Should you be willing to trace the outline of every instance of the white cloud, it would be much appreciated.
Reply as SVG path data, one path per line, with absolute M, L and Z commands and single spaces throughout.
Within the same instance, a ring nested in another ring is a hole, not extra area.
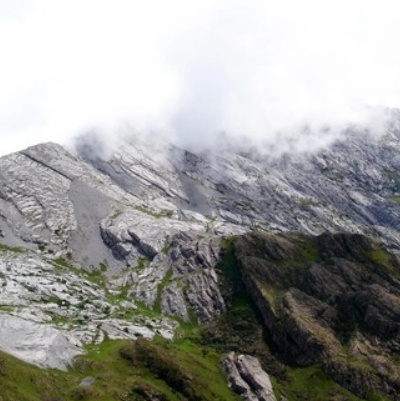
M 0 121 L 1 155 L 44 140 L 63 142 L 72 136 L 98 126 L 107 132 L 128 121 L 139 127 L 163 130 L 184 143 L 207 143 L 219 131 L 226 131 L 236 136 L 246 135 L 259 141 L 276 142 L 278 134 L 294 136 L 305 124 L 317 131 L 326 124 L 340 126 L 349 122 L 362 122 L 371 117 L 366 106 L 383 105 L 400 108 L 400 53 L 396 51 L 400 36 L 400 5 L 391 0 L 361 0 L 326 2 L 311 0 L 296 1 L 228 0 L 213 1 L 151 0 L 144 2 L 132 0 L 27 0 L 16 2 L 0 0 Z

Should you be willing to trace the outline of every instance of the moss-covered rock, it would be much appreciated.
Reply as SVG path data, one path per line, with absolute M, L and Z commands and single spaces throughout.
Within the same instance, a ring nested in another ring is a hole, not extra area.
M 314 237 L 291 233 L 277 235 L 259 232 L 254 232 L 237 238 L 232 242 L 232 252 L 235 257 L 234 271 L 240 271 L 240 280 L 250 301 L 261 315 L 263 327 L 266 331 L 265 338 L 274 357 L 288 366 L 321 366 L 327 375 L 359 397 L 372 397 L 375 393 L 399 401 L 400 372 L 395 364 L 400 348 L 400 265 L 397 258 L 363 235 L 327 233 Z M 241 284 L 235 283 L 237 289 Z

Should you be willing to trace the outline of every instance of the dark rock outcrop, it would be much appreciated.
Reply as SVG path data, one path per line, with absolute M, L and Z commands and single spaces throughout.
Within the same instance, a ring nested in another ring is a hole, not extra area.
M 234 251 L 239 262 L 243 281 L 247 292 L 261 313 L 268 337 L 277 357 L 287 364 L 301 366 L 322 365 L 326 373 L 338 383 L 360 397 L 366 397 L 369 393 L 383 394 L 399 401 L 400 372 L 393 359 L 400 349 L 400 265 L 397 258 L 366 237 L 356 234 L 333 234 L 325 233 L 316 237 L 309 237 L 299 234 L 286 234 L 274 235 L 258 232 L 236 238 L 234 242 Z

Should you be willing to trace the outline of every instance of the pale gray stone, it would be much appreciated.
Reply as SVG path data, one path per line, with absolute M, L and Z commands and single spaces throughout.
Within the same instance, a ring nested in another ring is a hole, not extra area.
M 233 391 L 242 396 L 245 400 L 252 401 L 276 401 L 269 375 L 263 370 L 259 361 L 257 358 L 247 355 L 237 355 L 232 351 L 222 362 L 225 371 L 228 377 L 228 381 L 229 385 Z
M 30 363 L 43 367 L 48 367 L 66 370 L 76 356 L 84 353 L 81 343 L 72 336 L 65 332 L 62 332 L 50 326 L 36 323 L 16 316 L 11 316 L 0 312 L 0 349 Z

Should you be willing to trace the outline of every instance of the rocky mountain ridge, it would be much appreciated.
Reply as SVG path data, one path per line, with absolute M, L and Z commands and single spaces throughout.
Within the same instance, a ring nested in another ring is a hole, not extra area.
M 225 292 L 219 267 L 223 239 L 259 230 L 276 234 L 294 231 L 310 235 L 319 235 L 325 232 L 347 232 L 366 235 L 382 242 L 386 248 L 395 251 L 400 249 L 399 217 L 400 213 L 400 131 L 396 119 L 379 138 L 353 129 L 345 133 L 344 139 L 317 153 L 285 155 L 273 158 L 251 149 L 238 149 L 227 146 L 221 150 L 197 155 L 160 141 L 131 138 L 104 154 L 99 151 L 99 142 L 90 137 L 81 140 L 73 151 L 52 143 L 43 144 L 0 158 L 0 269 L 1 331 L 11 337 L 16 327 L 25 327 L 26 336 L 13 345 L 4 341 L 0 348 L 38 365 L 66 368 L 74 356 L 82 352 L 84 344 L 100 342 L 105 338 L 134 339 L 141 337 L 152 338 L 157 335 L 172 339 L 181 322 L 206 324 L 229 310 L 231 306 Z M 296 282 L 286 297 L 287 308 L 301 317 L 316 308 L 319 322 L 331 309 L 317 307 L 319 301 L 308 299 L 301 282 Z M 305 349 L 291 353 L 289 359 L 299 365 L 322 362 Z M 31 330 L 44 333 L 33 346 L 23 349 Z M 286 338 L 288 334 L 270 326 L 275 319 L 266 319 L 266 329 Z M 332 336 L 323 324 L 315 327 L 316 333 Z M 284 260 L 292 260 L 290 248 L 284 248 Z M 340 350 L 339 340 L 332 337 L 332 349 Z M 378 282 L 372 294 L 382 300 Z M 279 239 L 269 251 L 280 253 Z M 304 276 L 317 282 L 319 277 L 305 272 Z M 250 293 L 258 293 L 250 282 L 246 282 Z M 326 372 L 338 370 L 334 360 Z M 341 385 L 347 379 L 332 375 Z M 372 325 L 386 325 L 372 317 Z M 326 355 L 322 344 L 316 355 Z M 360 272 L 356 270 L 351 273 L 359 280 Z M 282 349 L 283 361 L 289 346 Z M 386 299 L 392 307 L 398 301 Z M 254 301 L 260 311 L 265 307 Z M 314 343 L 306 336 L 304 343 Z M 393 347 L 386 352 L 398 352 Z

